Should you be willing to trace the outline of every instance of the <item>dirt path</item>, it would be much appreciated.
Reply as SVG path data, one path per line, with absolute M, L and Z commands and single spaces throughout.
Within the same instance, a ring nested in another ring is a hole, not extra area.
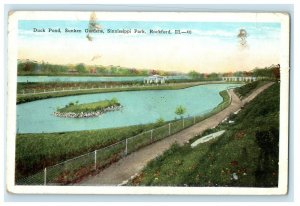
M 233 91 L 234 90 L 229 90 L 229 93 L 232 99 L 230 106 L 218 113 L 180 132 L 140 149 L 135 152 L 130 154 L 114 164 L 113 164 L 98 174 L 94 176 L 90 176 L 86 178 L 76 185 L 118 185 L 127 180 L 132 176 L 136 174 L 143 169 L 149 161 L 160 155 L 172 145 L 173 143 L 178 142 L 179 144 L 183 144 L 195 136 L 200 134 L 207 129 L 217 126 L 221 122 L 230 114 L 238 110 L 246 103 L 252 100 L 260 93 L 274 83 L 269 83 L 256 90 L 250 95 L 242 101 L 241 101 Z

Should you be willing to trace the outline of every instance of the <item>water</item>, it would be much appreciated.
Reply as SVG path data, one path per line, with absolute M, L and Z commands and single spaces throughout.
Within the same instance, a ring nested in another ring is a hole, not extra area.
M 193 116 L 211 110 L 219 104 L 223 100 L 219 92 L 233 86 L 239 86 L 236 84 L 211 84 L 209 85 L 202 85 L 179 90 L 164 90 L 142 91 L 114 92 L 110 93 L 94 94 L 81 95 L 48 99 L 31 102 L 23 104 L 17 105 L 17 127 L 18 133 L 31 133 L 75 131 L 117 127 L 149 123 L 154 122 L 159 118 L 162 118 L 166 121 L 176 119 L 175 110 L 178 105 L 183 105 L 187 110 L 185 116 Z M 97 117 L 76 119 L 68 118 L 62 118 L 54 116 L 53 113 L 57 107 L 63 107 L 70 102 L 80 101 L 78 103 L 88 103 L 108 99 L 112 99 L 113 97 L 117 98 L 123 107 L 120 111 L 109 112 Z
M 20 83 L 29 82 L 118 82 L 139 81 L 143 81 L 146 76 L 132 76 L 112 77 L 105 77 L 85 76 L 81 76 L 77 77 L 73 76 L 18 76 L 16 80 Z M 189 79 L 189 77 L 187 76 L 168 76 L 167 79 Z

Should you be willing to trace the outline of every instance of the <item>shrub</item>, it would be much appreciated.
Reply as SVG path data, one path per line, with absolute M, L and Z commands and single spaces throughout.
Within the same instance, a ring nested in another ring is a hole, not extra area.
M 182 119 L 183 116 L 185 112 L 186 114 L 186 108 L 181 105 L 179 105 L 175 110 L 175 114 L 179 116 L 181 116 Z
M 155 121 L 155 125 L 158 126 L 162 126 L 164 124 L 165 120 L 161 117 L 159 118 Z

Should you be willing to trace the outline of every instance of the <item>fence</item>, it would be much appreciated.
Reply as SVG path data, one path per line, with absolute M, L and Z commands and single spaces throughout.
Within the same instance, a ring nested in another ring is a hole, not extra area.
M 67 92 L 86 91 L 90 90 L 109 89 L 116 89 L 135 88 L 153 87 L 160 86 L 164 86 L 183 85 L 187 84 L 196 85 L 200 83 L 198 81 L 197 83 L 191 82 L 187 82 L 185 83 L 175 83 L 155 84 L 134 84 L 114 85 L 106 85 L 106 84 L 102 86 L 84 87 L 71 87 L 65 88 L 41 89 L 25 89 L 19 90 L 17 94 L 20 95 L 28 95 L 45 94 L 54 93 Z
M 142 87 L 157 86 L 155 85 L 114 85 L 116 86 L 110 85 L 103 85 L 105 86 L 83 87 L 71 87 L 65 88 L 41 89 L 30 89 L 22 90 L 17 93 L 20 95 L 26 95 L 43 94 L 54 93 L 65 92 L 69 92 L 84 91 L 88 90 L 107 89 L 111 89 L 113 88 L 118 89 L 127 88 L 138 87 L 138 86 Z
M 140 148 L 162 139 L 178 132 L 203 120 L 209 116 L 222 110 L 231 104 L 231 95 L 228 102 L 224 102 L 222 103 L 212 111 L 211 110 L 203 112 L 199 115 L 184 118 L 170 122 L 164 125 L 139 134 L 135 136 L 128 138 L 106 147 L 94 151 L 60 163 L 55 165 L 44 168 L 44 170 L 37 173 L 36 174 L 22 179 L 16 180 L 16 185 L 65 185 L 81 179 L 82 177 L 102 169 L 105 167 Z

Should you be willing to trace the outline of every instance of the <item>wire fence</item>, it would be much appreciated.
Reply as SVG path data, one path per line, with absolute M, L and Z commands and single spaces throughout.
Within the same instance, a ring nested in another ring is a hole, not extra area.
M 85 176 L 96 172 L 119 160 L 123 157 L 141 148 L 154 142 L 158 141 L 189 127 L 203 120 L 209 116 L 223 110 L 231 104 L 231 95 L 229 101 L 222 103 L 212 111 L 211 110 L 203 112 L 199 115 L 191 116 L 170 122 L 164 125 L 125 139 L 111 145 L 65 161 L 52 166 L 47 167 L 43 170 L 31 176 L 17 180 L 16 181 L 16 185 L 64 185 L 80 181 Z
M 23 89 L 19 90 L 17 94 L 22 95 L 27 95 L 44 94 L 53 93 L 68 92 L 85 91 L 87 90 L 112 89 L 132 88 L 133 87 L 144 87 L 157 86 L 155 85 L 142 85 L 135 84 L 131 85 L 105 85 L 101 86 L 85 87 L 71 87 L 61 88 L 43 89 Z
M 58 88 L 38 89 L 29 88 L 25 89 L 19 89 L 17 93 L 18 95 L 22 95 L 24 96 L 28 95 L 47 94 L 53 93 L 70 92 L 86 91 L 91 90 L 100 90 L 117 89 L 136 88 L 154 87 L 161 86 L 169 86 L 180 85 L 191 84 L 191 85 L 195 84 L 195 85 L 200 83 L 196 83 L 190 82 L 186 82 L 184 83 L 176 83 L 152 84 L 132 84 L 112 85 L 107 85 L 87 87 L 74 87 Z

